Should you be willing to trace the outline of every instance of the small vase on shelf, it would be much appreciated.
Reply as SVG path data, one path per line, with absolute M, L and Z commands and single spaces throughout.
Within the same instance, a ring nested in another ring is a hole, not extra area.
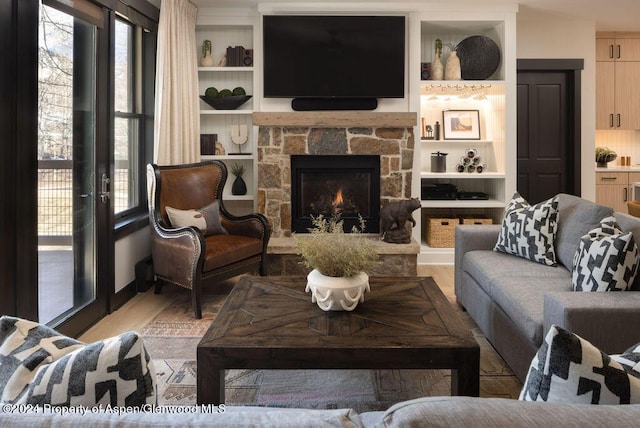
M 247 189 L 246 184 L 242 177 L 245 170 L 244 166 L 240 164 L 234 163 L 231 169 L 232 174 L 236 177 L 232 185 L 231 191 L 232 195 L 244 195 L 247 193 Z
M 203 44 L 202 45 L 202 56 L 200 60 L 200 66 L 205 67 L 210 67 L 214 65 L 214 61 L 212 55 L 212 45 L 210 40 L 204 40 Z
M 435 44 L 435 56 L 433 61 L 431 65 L 431 75 L 433 80 L 443 80 L 444 74 L 444 68 L 443 64 L 441 60 L 442 48 L 442 43 L 440 39 L 436 39 Z
M 448 58 L 447 57 L 444 79 L 447 80 L 461 80 L 461 71 L 460 60 L 455 50 L 452 50 Z

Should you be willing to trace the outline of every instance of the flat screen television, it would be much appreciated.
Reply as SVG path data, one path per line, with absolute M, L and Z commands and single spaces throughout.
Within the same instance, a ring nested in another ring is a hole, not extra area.
M 352 99 L 403 98 L 405 89 L 405 16 L 395 16 L 264 15 L 263 20 L 263 42 L 264 62 L 263 79 L 264 97 L 310 99 Z

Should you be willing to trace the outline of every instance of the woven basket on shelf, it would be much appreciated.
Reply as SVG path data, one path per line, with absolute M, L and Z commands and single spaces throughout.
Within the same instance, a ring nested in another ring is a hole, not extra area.
M 432 217 L 428 216 L 426 219 L 426 241 L 428 246 L 439 248 L 454 247 L 455 237 L 455 228 L 458 223 L 459 225 L 459 219 L 455 217 L 446 218 L 438 217 Z
M 459 215 L 460 223 L 465 225 L 472 224 L 493 224 L 493 219 L 481 214 L 473 214 L 469 215 Z

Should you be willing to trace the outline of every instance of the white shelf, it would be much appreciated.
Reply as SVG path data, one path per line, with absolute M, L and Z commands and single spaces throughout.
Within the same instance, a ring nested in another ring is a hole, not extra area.
M 212 67 L 198 67 L 198 72 L 239 72 L 237 71 L 246 72 L 252 72 L 254 71 L 254 67 L 225 67 L 216 66 Z
M 253 201 L 255 196 L 252 194 L 241 195 L 223 194 L 223 200 L 228 201 Z
M 505 202 L 494 199 L 484 200 L 461 200 L 458 199 L 454 200 L 421 200 L 421 208 L 505 208 Z
M 500 179 L 505 178 L 505 173 L 497 172 L 485 172 L 479 173 L 475 172 L 471 173 L 467 172 L 460 173 L 456 172 L 447 172 L 441 173 L 425 172 L 421 172 L 420 176 L 421 178 L 436 179 Z

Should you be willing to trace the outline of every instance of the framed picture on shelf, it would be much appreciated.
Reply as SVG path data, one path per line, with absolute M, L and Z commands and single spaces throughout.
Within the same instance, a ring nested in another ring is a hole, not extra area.
M 479 115 L 479 110 L 445 110 L 443 113 L 443 138 L 446 140 L 479 140 L 481 137 Z

